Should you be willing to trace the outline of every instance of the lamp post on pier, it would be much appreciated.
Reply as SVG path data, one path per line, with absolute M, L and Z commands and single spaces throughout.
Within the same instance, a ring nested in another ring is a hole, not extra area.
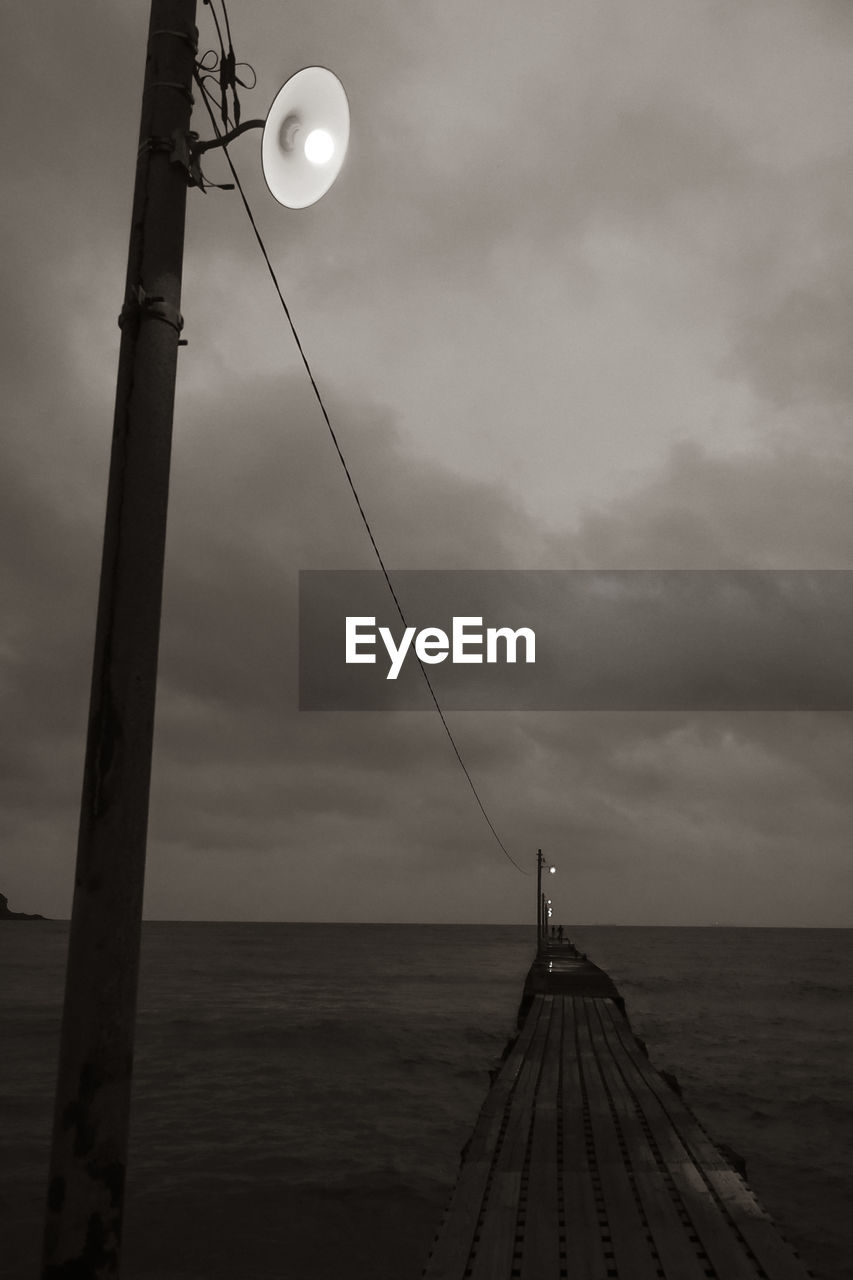
M 224 140 L 200 144 L 190 129 L 197 50 L 196 0 L 151 0 L 145 73 L 121 335 L 72 912 L 69 940 L 44 1239 L 42 1280 L 114 1280 L 118 1277 L 128 1136 L 174 398 L 181 327 L 180 305 L 187 187 L 199 178 L 198 155 Z M 300 209 L 320 198 L 338 174 L 348 142 L 349 114 L 344 91 L 330 71 L 306 67 L 283 86 L 267 119 L 245 127 L 264 127 L 263 166 L 267 185 L 278 202 Z
M 537 852 L 537 903 L 536 907 L 537 929 L 537 955 L 541 952 L 546 928 L 545 921 L 545 896 L 542 891 L 542 868 L 547 866 L 548 873 L 556 874 L 556 866 L 547 864 L 540 848 Z

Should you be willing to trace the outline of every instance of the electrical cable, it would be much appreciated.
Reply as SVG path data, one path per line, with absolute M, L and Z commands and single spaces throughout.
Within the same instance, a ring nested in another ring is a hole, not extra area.
M 325 422 L 380 568 L 404 627 L 408 624 L 363 506 L 348 465 L 305 352 L 300 338 L 245 192 L 227 147 L 224 143 L 222 149 L 284 313 Z M 455 740 L 428 673 L 422 661 L 415 655 L 440 720 L 479 809 L 500 849 L 517 870 L 525 875 L 531 873 L 517 862 L 506 847 L 489 816 Z M 195 76 L 217 138 L 222 136 L 210 101 L 211 95 L 196 71 Z

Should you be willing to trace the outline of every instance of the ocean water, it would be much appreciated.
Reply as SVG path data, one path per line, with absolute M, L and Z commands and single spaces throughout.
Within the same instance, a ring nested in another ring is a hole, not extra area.
M 460 1155 L 514 1022 L 524 977 L 532 957 L 532 929 L 518 927 L 152 923 L 145 925 L 122 1275 L 134 1280 L 417 1280 L 457 1171 Z M 853 1177 L 853 931 L 578 927 L 569 933 L 615 980 L 656 1064 L 677 1074 L 687 1099 L 716 1140 L 729 1143 L 746 1158 L 751 1185 L 819 1280 L 853 1278 L 853 1229 L 848 1208 Z M 0 927 L 0 1012 L 4 1048 L 0 1057 L 0 1277 L 37 1277 L 67 925 L 48 922 Z

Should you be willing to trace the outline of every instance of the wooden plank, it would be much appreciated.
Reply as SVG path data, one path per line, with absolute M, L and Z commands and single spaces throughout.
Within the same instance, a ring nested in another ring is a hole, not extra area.
M 546 992 L 537 996 L 484 1101 L 443 1223 L 424 1272 L 424 1280 L 509 1280 L 515 1275 L 524 1280 L 607 1280 L 616 1274 L 635 1280 L 703 1280 L 709 1271 L 727 1280 L 808 1280 L 808 1273 L 739 1175 L 729 1165 L 695 1117 L 640 1050 L 622 1013 L 589 985 L 583 997 Z
M 503 1140 L 496 1154 L 491 1184 L 483 1203 L 476 1243 L 469 1263 L 472 1280 L 509 1280 L 514 1264 L 522 1176 L 530 1133 L 536 1088 L 541 1068 L 541 1059 L 553 1002 L 553 997 L 543 997 L 540 1015 L 513 1091 Z
M 700 1168 L 668 1113 L 670 1097 L 677 1100 L 677 1096 L 636 1047 L 632 1045 L 626 1023 L 611 1010 L 607 1032 L 623 1052 L 625 1064 L 660 1156 L 678 1192 L 712 1266 L 727 1280 L 755 1280 L 760 1274 L 743 1243 L 708 1186 Z M 713 1148 L 717 1164 L 721 1161 L 720 1153 Z M 666 1095 L 667 1107 L 660 1100 Z
M 791 1246 L 784 1239 L 769 1216 L 760 1205 L 744 1180 L 727 1162 L 683 1100 L 667 1086 L 645 1056 L 640 1052 L 623 1018 L 614 1011 L 610 1014 L 614 1034 L 618 1036 L 626 1054 L 659 1095 L 659 1105 L 667 1115 L 693 1161 L 702 1171 L 713 1193 L 719 1200 L 763 1270 L 774 1280 L 807 1280 L 809 1273 Z
M 593 1185 L 589 1171 L 570 1169 L 563 1172 L 563 1190 L 566 1220 L 566 1271 L 571 1280 L 607 1280 L 615 1264 L 612 1253 L 608 1254 L 609 1246 L 603 1237 Z
M 612 1043 L 605 1038 L 602 1022 L 601 1002 L 595 1001 L 595 1007 L 588 1006 L 592 1039 L 599 1054 L 599 1063 L 611 1093 L 618 1120 L 629 1149 L 634 1181 L 666 1276 L 678 1280 L 706 1280 L 709 1262 L 690 1224 L 685 1222 L 679 1212 L 679 1204 L 673 1196 L 671 1187 L 644 1130 L 638 1111 L 638 1103 L 626 1083 Z
M 471 1255 L 474 1237 L 483 1209 L 488 1181 L 493 1172 L 498 1139 L 512 1092 L 525 1061 L 545 1008 L 545 997 L 536 997 L 522 1027 L 488 1093 L 467 1149 L 455 1188 L 424 1273 L 424 1280 L 461 1280 Z
M 464 1161 L 445 1219 L 440 1229 L 423 1274 L 424 1280 L 461 1280 L 468 1262 L 481 1208 L 484 1191 L 491 1167 L 491 1160 Z
M 655 1097 L 658 1105 L 671 1121 L 672 1125 L 690 1149 L 696 1160 L 706 1169 L 730 1169 L 728 1163 L 680 1097 L 668 1084 L 637 1045 L 623 1016 L 615 1008 L 608 1011 L 610 1022 L 606 1033 L 618 1041 L 621 1050 Z
M 515 1085 L 540 1021 L 545 1005 L 546 997 L 537 995 L 532 1003 L 521 1029 L 506 1058 L 501 1065 L 484 1103 L 467 1150 L 467 1158 L 476 1160 L 486 1155 L 491 1158 L 494 1153 L 498 1134 L 503 1121 L 506 1105 L 511 1092 Z
M 772 1280 L 808 1280 L 809 1272 L 794 1250 L 782 1236 L 770 1217 L 763 1209 L 735 1170 L 708 1170 L 708 1177 L 713 1188 L 732 1215 L 736 1224 L 762 1268 Z
M 592 1044 L 588 1022 L 588 999 L 578 1002 L 576 1021 L 578 1058 L 582 1077 L 586 1085 L 597 1165 L 605 1200 L 617 1272 L 622 1272 L 633 1280 L 658 1280 L 659 1262 L 654 1253 L 648 1226 L 643 1220 L 619 1140 L 618 1124 L 605 1089 Z
M 605 1217 L 602 1231 L 602 1210 L 597 1199 L 587 1147 L 584 1119 L 586 1114 L 580 1083 L 580 1071 L 575 1049 L 575 1002 L 570 996 L 563 999 L 564 1011 L 562 1062 L 563 1161 L 562 1172 L 564 1217 L 566 1227 L 566 1269 L 572 1280 L 606 1280 L 614 1261 L 609 1243 L 609 1231 Z M 606 1232 L 608 1243 L 606 1250 L 604 1236 Z
M 560 1211 L 557 1182 L 558 1094 L 561 1071 L 561 1047 L 563 1012 L 563 998 L 557 998 L 553 1003 L 535 1101 L 530 1162 L 527 1187 L 526 1219 L 519 1269 L 521 1280 L 541 1280 L 545 1277 L 558 1277 L 560 1269 L 560 1250 L 559 1237 Z
M 469 1265 L 471 1280 L 509 1280 L 513 1267 L 513 1257 L 515 1246 L 515 1228 L 521 1181 L 521 1172 L 506 1171 L 495 1175 L 487 1202 L 486 1216 L 481 1224 L 479 1241 Z

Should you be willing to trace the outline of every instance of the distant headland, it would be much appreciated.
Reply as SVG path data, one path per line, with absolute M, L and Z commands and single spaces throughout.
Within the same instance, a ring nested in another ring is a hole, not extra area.
M 5 920 L 44 920 L 47 918 L 38 914 L 30 914 L 19 912 L 10 911 L 8 907 L 8 898 L 4 895 L 0 893 L 0 921 Z

